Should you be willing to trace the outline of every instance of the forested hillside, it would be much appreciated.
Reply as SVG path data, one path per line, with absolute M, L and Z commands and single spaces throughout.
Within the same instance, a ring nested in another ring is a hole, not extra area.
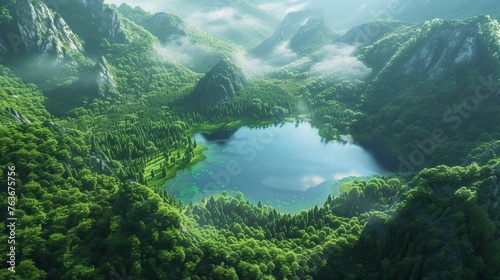
M 295 11 L 279 19 L 260 9 L 262 2 L 238 1 L 238 14 L 246 7 L 250 15 L 270 24 L 257 33 L 255 26 L 233 27 L 222 34 L 199 28 L 175 12 L 151 12 L 139 7 L 108 5 L 101 0 L 55 1 L 0 0 L 0 163 L 2 174 L 0 249 L 4 256 L 0 279 L 446 279 L 500 279 L 500 127 L 497 120 L 500 109 L 500 24 L 492 17 L 461 10 L 428 22 L 372 21 L 344 33 L 332 27 L 322 10 Z M 349 178 L 340 182 L 340 195 L 328 194 L 315 207 L 289 214 L 250 198 L 244 191 L 233 193 L 224 190 L 185 204 L 164 187 L 179 172 L 207 159 L 205 147 L 196 142 L 195 134 L 225 128 L 309 121 L 325 143 L 341 139 L 387 150 L 396 164 L 389 172 L 367 178 Z M 214 11 L 215 7 L 208 1 L 186 1 L 186 10 Z M 232 15 L 228 22 L 250 20 Z M 466 19 L 452 19 L 461 15 L 474 16 Z

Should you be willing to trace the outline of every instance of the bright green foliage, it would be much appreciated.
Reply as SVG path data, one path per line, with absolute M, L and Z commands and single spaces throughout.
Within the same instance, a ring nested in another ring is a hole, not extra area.
M 19 57 L 10 57 L 0 69 L 0 164 L 4 176 L 8 166 L 15 166 L 17 203 L 16 251 L 19 256 L 15 275 L 2 267 L 0 279 L 107 279 L 132 277 L 136 279 L 395 279 L 493 279 L 500 278 L 500 212 L 499 208 L 500 130 L 495 118 L 500 110 L 497 97 L 486 100 L 467 117 L 449 122 L 442 115 L 476 93 L 479 77 L 495 86 L 498 79 L 498 23 L 485 17 L 459 22 L 431 21 L 419 27 L 407 26 L 360 50 L 359 57 L 373 68 L 373 75 L 364 81 L 353 81 L 345 77 L 314 76 L 307 72 L 278 69 L 263 79 L 258 78 L 243 86 L 238 95 L 207 106 L 200 106 L 191 94 L 201 76 L 185 67 L 156 57 L 154 46 L 161 40 L 141 25 L 152 15 L 144 11 L 121 6 L 120 22 L 130 42 L 118 44 L 95 32 L 98 24 L 76 5 L 61 5 L 60 12 L 74 31 L 85 41 L 86 53 L 75 55 L 75 62 L 50 71 L 34 67 Z M 426 161 L 412 170 L 388 176 L 351 180 L 338 197 L 327 196 L 325 204 L 295 214 L 282 213 L 259 202 L 255 205 L 248 202 L 242 192 L 230 197 L 227 192 L 185 206 L 157 185 L 180 169 L 202 159 L 200 146 L 191 138 L 195 132 L 230 125 L 265 123 L 273 125 L 295 115 L 309 119 L 326 139 L 351 132 L 356 140 L 379 139 L 400 155 L 409 155 L 425 141 Z M 404 61 L 430 37 L 442 30 L 464 25 L 477 27 L 482 52 L 476 63 L 466 68 L 457 67 L 439 79 L 400 75 Z M 116 80 L 118 94 L 99 98 L 89 95 L 81 83 L 101 56 L 105 57 Z M 220 49 L 218 54 L 226 54 L 231 45 L 186 26 L 192 40 Z M 1 192 L 0 207 L 7 210 L 7 192 Z M 0 9 L 0 26 L 10 19 L 4 9 Z M 0 251 L 8 252 L 7 243 L 1 242 Z M 7 177 L 1 176 L 0 185 L 7 186 Z M 2 213 L 0 226 L 6 228 L 6 219 Z M 7 231 L 1 231 L 0 240 L 7 240 Z M 435 128 L 443 128 L 441 135 L 436 137 Z M 434 147 L 425 139 L 433 139 Z

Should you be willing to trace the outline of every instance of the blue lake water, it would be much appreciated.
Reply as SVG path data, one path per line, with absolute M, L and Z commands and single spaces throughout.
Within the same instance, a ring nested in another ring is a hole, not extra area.
M 263 127 L 244 127 L 234 130 L 221 130 L 206 134 L 198 133 L 194 137 L 198 143 L 208 148 L 204 153 L 207 159 L 189 168 L 178 172 L 175 178 L 167 181 L 165 185 L 167 191 L 186 203 L 195 202 L 204 197 L 220 193 L 225 190 L 231 194 L 241 191 L 246 199 L 254 203 L 260 202 L 276 207 L 278 211 L 295 213 L 324 203 L 329 194 L 338 195 L 338 189 L 332 188 L 332 184 L 341 179 L 352 176 L 373 176 L 386 172 L 371 152 L 354 143 L 339 141 L 325 141 L 318 135 L 318 131 L 307 122 L 300 123 L 285 123 Z

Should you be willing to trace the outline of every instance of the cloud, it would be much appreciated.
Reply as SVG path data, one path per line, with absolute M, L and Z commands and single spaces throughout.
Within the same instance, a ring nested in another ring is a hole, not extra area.
M 201 26 L 208 27 L 205 25 L 209 24 L 208 28 L 213 25 L 218 26 L 224 26 L 234 21 L 238 18 L 237 15 L 236 9 L 228 7 L 222 8 L 217 10 L 211 11 L 205 11 L 199 10 L 192 13 L 186 18 L 187 21 L 197 26 Z
M 257 29 L 264 29 L 269 27 L 264 26 L 261 21 L 257 18 L 245 13 L 244 11 L 240 11 L 232 7 L 226 7 L 215 10 L 198 10 L 186 15 L 186 21 L 191 23 L 199 27 L 205 31 L 213 34 L 228 35 L 236 29 L 244 28 Z
M 258 76 L 264 75 L 276 69 L 276 65 L 285 65 L 293 62 L 297 60 L 298 55 L 289 48 L 289 41 L 287 41 L 282 43 L 277 46 L 264 58 L 258 58 L 251 55 L 247 52 L 238 52 L 233 55 L 233 59 L 238 66 L 242 69 L 246 76 L 250 79 L 254 78 Z
M 298 11 L 305 9 L 308 5 L 307 1 L 293 0 L 286 0 L 288 1 L 283 1 L 258 5 L 258 8 L 271 14 L 275 16 L 276 18 L 281 19 L 285 17 L 287 13 Z
M 248 80 L 250 80 L 269 72 L 274 68 L 266 64 L 262 59 L 251 56 L 245 52 L 238 52 L 233 55 L 233 59 L 236 65 L 241 68 Z
M 301 181 L 304 188 L 306 190 L 310 188 L 315 187 L 322 183 L 326 181 L 325 179 L 317 175 L 307 175 L 309 176 L 304 176 Z
M 183 36 L 164 44 L 156 44 L 153 46 L 156 53 L 160 58 L 169 61 L 174 61 L 181 64 L 186 64 L 191 62 L 195 59 L 206 54 L 203 46 L 191 42 L 189 38 L 185 36 Z
M 356 46 L 339 44 L 332 44 L 321 49 L 317 57 L 321 60 L 311 68 L 311 73 L 319 75 L 326 74 L 333 76 L 339 76 L 352 79 L 363 79 L 371 73 L 371 69 L 365 65 L 353 55 L 354 51 L 356 50 Z
M 290 63 L 294 61 L 298 58 L 298 56 L 289 46 L 290 41 L 285 41 L 274 47 L 274 48 L 267 58 L 267 62 L 274 65 L 284 65 Z
M 360 11 L 366 8 L 367 6 L 366 2 L 365 4 L 364 2 L 361 6 L 359 6 L 357 10 Z

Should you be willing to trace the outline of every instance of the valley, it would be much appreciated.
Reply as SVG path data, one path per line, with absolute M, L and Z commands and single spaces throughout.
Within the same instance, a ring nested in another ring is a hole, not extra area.
M 54 1 L 0 0 L 0 148 L 1 184 L 7 187 L 13 167 L 16 173 L 16 213 L 15 264 L 0 268 L 1 279 L 459 279 L 495 279 L 500 277 L 500 181 L 500 125 L 497 120 L 500 109 L 500 26 L 496 2 L 481 0 L 472 9 L 470 1 L 458 1 L 452 8 L 441 0 L 422 5 L 409 1 L 398 11 L 387 1 L 352 1 L 341 8 L 318 1 L 171 1 L 167 4 L 157 1 Z M 8 209 L 8 191 L 0 193 L 1 209 Z M 14 251 L 6 241 L 0 244 L 2 252 Z M 0 222 L 6 229 L 8 218 L 4 210 Z M 0 240 L 6 240 L 11 232 L 1 231 Z

